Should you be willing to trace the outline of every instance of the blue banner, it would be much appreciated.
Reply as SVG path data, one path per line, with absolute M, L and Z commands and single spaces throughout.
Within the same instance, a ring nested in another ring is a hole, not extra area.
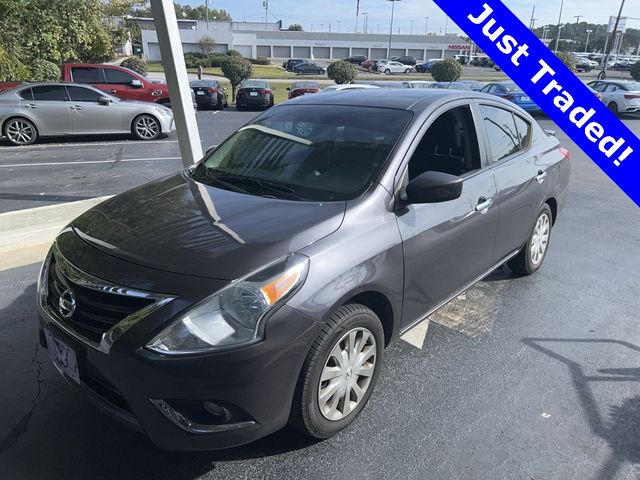
M 499 0 L 468 0 L 464 1 L 434 0 L 451 19 L 528 95 L 636 204 L 640 207 L 640 140 L 578 78 Z

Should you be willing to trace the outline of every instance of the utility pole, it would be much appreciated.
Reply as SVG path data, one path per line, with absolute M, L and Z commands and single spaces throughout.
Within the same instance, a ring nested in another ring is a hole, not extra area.
M 573 50 L 574 52 L 576 51 L 577 31 L 580 20 L 580 19 L 584 17 L 583 15 L 577 15 L 573 17 L 576 18 L 576 24 L 574 32 L 573 46 Z
M 206 22 L 206 29 L 209 30 L 209 0 L 205 0 L 205 4 Z
M 362 12 L 363 20 L 363 33 L 365 34 L 367 33 L 368 23 L 368 12 Z
M 530 29 L 533 30 L 534 26 L 535 18 L 534 20 L 535 15 L 536 7 L 534 4 L 532 11 L 530 23 Z
M 602 66 L 602 70 L 598 76 L 599 81 L 606 79 L 607 74 L 607 70 L 610 53 L 613 46 L 613 42 L 609 42 L 605 48 L 605 54 Z M 619 24 L 625 4 L 625 0 L 622 0 L 621 3 L 618 15 L 616 19 L 613 31 L 614 39 L 617 32 Z M 607 35 L 607 40 L 609 37 Z
M 427 15 L 425 18 L 425 36 L 429 35 L 428 34 L 428 22 L 429 18 Z
M 267 30 L 268 29 L 267 25 L 268 21 L 268 0 L 263 0 L 263 5 L 265 8 L 265 30 Z
M 561 3 L 559 15 L 557 26 L 557 30 L 558 28 L 556 43 L 554 53 L 558 53 L 558 47 L 560 39 L 561 31 L 561 25 L 563 9 L 564 0 L 561 0 Z
M 448 23 L 449 17 L 445 15 L 445 20 L 444 35 L 447 36 Z
M 338 26 L 338 33 L 340 33 L 340 24 L 343 22 L 339 20 L 337 21 L 336 22 Z
M 392 4 L 391 19 L 389 35 L 387 58 L 391 58 L 391 49 L 392 41 L 393 27 L 394 13 L 395 3 L 401 0 L 386 0 L 391 2 Z
M 412 20 L 414 19 L 410 20 L 410 35 L 413 35 L 413 28 L 414 20 Z

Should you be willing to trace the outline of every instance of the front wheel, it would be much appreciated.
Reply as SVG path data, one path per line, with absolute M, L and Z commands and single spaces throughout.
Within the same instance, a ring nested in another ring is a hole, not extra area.
M 545 203 L 537 218 L 533 229 L 523 249 L 512 259 L 508 262 L 508 266 L 516 273 L 523 275 L 530 275 L 536 272 L 541 266 L 546 256 L 551 235 L 552 223 L 552 213 L 549 205 Z
M 406 69 L 405 72 L 405 73 L 409 74 L 407 73 L 411 73 L 412 70 L 410 69 Z
M 367 403 L 377 382 L 382 365 L 384 334 L 380 320 L 372 310 L 360 304 L 348 304 L 339 308 L 329 319 L 318 335 L 307 356 L 301 372 L 292 408 L 291 422 L 294 427 L 312 437 L 321 439 L 330 437 L 350 425 Z
M 387 75 L 388 75 L 392 72 L 388 69 L 387 69 L 383 72 Z
M 24 118 L 13 118 L 6 123 L 4 129 L 4 134 L 10 143 L 17 146 L 29 145 L 34 143 L 38 137 L 38 133 L 34 124 L 30 121 Z
M 161 134 L 161 127 L 159 121 L 151 115 L 144 114 L 137 117 L 134 121 L 132 127 L 132 131 L 135 137 L 140 140 L 156 140 Z

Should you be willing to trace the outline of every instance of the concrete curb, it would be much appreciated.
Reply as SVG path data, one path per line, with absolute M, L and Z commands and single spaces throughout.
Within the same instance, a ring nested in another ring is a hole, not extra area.
M 6 270 L 42 261 L 59 231 L 75 218 L 87 210 L 109 198 L 108 196 L 91 199 L 11 212 L 0 214 L 0 262 L 0 271 Z

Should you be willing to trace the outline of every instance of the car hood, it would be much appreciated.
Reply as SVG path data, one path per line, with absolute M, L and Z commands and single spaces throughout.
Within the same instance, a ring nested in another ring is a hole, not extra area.
M 201 184 L 191 179 L 185 171 L 150 183 L 116 196 L 91 209 L 72 222 L 73 229 L 81 238 L 95 247 L 114 256 L 137 264 L 170 272 L 223 280 L 236 279 L 276 259 L 300 249 L 336 231 L 344 218 L 346 202 L 321 203 L 292 201 L 242 194 Z

